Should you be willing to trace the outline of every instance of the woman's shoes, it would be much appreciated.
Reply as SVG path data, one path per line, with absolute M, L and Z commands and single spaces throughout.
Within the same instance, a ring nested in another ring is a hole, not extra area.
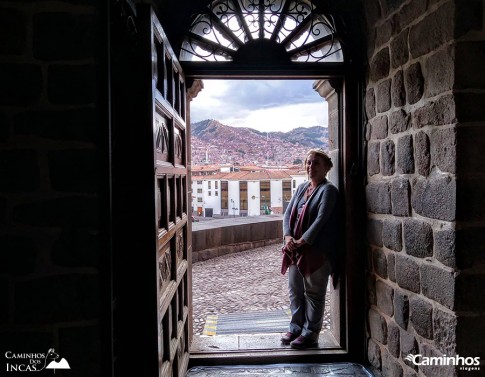
M 299 334 L 295 334 L 291 332 L 286 332 L 288 333 L 283 334 L 281 338 L 281 340 L 282 344 L 286 344 L 287 345 L 291 343 L 291 342 L 299 337 Z
M 299 335 L 295 340 L 291 341 L 290 346 L 291 344 L 291 348 L 298 349 L 305 349 L 315 347 L 319 344 L 317 340 L 313 340 L 302 335 Z

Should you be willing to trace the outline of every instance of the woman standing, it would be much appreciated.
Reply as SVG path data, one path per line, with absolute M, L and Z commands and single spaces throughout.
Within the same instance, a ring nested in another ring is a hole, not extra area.
M 308 180 L 300 185 L 293 196 L 284 215 L 283 227 L 284 239 L 282 273 L 289 271 L 289 289 L 290 307 L 292 316 L 288 332 L 281 337 L 282 344 L 291 344 L 291 348 L 302 349 L 318 346 L 318 338 L 322 325 L 325 302 L 325 295 L 329 276 L 334 266 L 336 257 L 338 234 L 338 213 L 337 209 L 338 191 L 336 187 L 326 179 L 326 175 L 333 165 L 329 156 L 321 149 L 312 149 L 307 153 L 305 164 Z

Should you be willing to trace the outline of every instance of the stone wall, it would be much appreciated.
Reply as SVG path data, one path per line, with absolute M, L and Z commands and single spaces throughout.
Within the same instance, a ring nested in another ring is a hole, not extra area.
M 429 356 L 455 355 L 484 357 L 483 343 L 476 334 L 484 327 L 483 312 L 485 301 L 478 291 L 485 281 L 483 274 L 483 202 L 484 170 L 477 150 L 484 147 L 483 124 L 484 75 L 480 68 L 484 62 L 482 1 L 429 1 L 415 0 L 399 1 L 382 0 L 366 3 L 368 31 L 368 69 L 365 105 L 368 120 L 366 132 L 367 159 L 368 257 L 368 360 L 384 376 L 451 376 L 463 373 L 446 367 L 417 367 L 404 358 L 409 354 Z M 471 79 L 471 72 L 478 73 L 477 79 Z
M 206 260 L 227 254 L 265 246 L 278 243 L 282 244 L 283 235 L 282 232 L 282 220 L 269 221 L 241 224 L 230 225 L 197 230 L 193 230 L 192 235 L 192 261 L 194 262 Z
M 103 40 L 98 11 L 90 0 L 73 1 L 3 1 L 0 7 L 0 149 L 0 290 L 2 294 L 2 307 L 0 319 L 1 356 L 8 350 L 19 353 L 45 353 L 51 347 L 70 363 L 72 376 L 101 375 L 100 367 L 102 359 L 100 315 L 102 298 L 100 264 L 107 251 L 100 246 L 100 191 L 103 187 L 103 156 L 99 148 L 101 141 L 99 104 L 101 80 L 97 42 Z M 110 287 L 107 280 L 103 286 Z

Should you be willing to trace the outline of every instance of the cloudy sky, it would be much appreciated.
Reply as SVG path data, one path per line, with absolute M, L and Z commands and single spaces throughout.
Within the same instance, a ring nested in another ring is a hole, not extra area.
M 297 127 L 326 126 L 328 114 L 327 104 L 312 87 L 314 80 L 203 80 L 204 88 L 191 103 L 191 119 L 193 123 L 207 119 L 215 119 L 226 125 L 237 127 L 248 127 L 263 131 L 281 131 L 286 132 Z

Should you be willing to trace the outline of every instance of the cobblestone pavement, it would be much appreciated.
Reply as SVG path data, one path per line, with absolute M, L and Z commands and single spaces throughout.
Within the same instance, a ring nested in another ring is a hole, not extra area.
M 281 260 L 280 243 L 237 253 L 230 254 L 193 264 L 193 299 L 194 321 L 194 335 L 202 335 L 203 330 L 207 316 L 220 314 L 288 309 L 289 305 L 287 282 L 288 276 L 280 274 Z M 329 311 L 325 309 L 324 322 L 324 329 L 329 327 Z M 328 293 L 326 299 L 326 306 L 328 309 L 329 299 Z

